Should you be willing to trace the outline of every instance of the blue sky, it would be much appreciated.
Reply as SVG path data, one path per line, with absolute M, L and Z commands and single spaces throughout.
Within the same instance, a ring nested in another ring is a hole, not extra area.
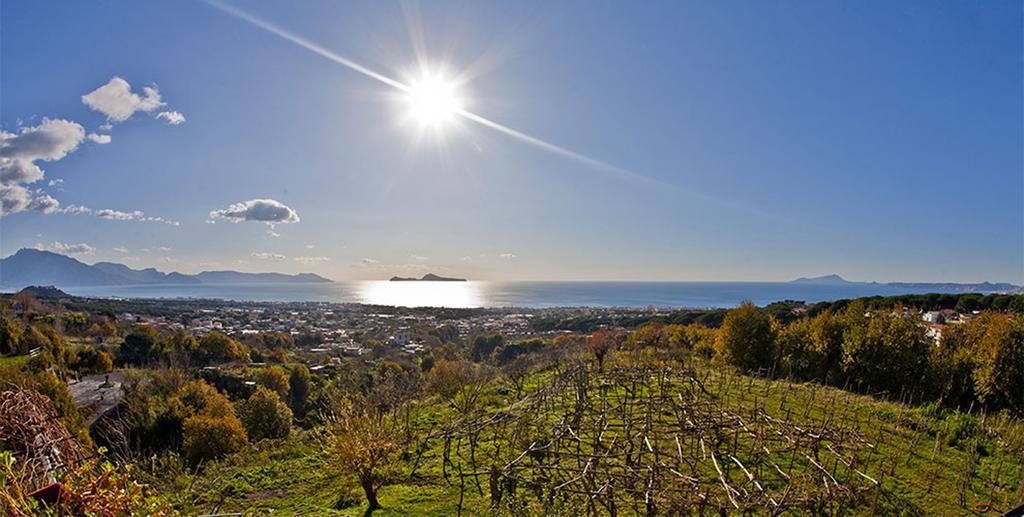
M 417 79 L 421 63 L 459 81 L 459 97 L 466 110 L 624 172 L 573 159 L 464 119 L 425 129 L 409 119 L 405 94 L 202 2 L 37 2 L 0 3 L 0 100 L 7 212 L 0 221 L 0 255 L 35 246 L 68 252 L 87 262 L 110 260 L 165 270 L 313 271 L 342 281 L 435 271 L 480 279 L 777 280 L 834 272 L 858 280 L 1024 282 L 1024 156 L 1021 4 L 1017 2 L 468 2 L 232 2 L 238 9 L 405 84 Z M 118 92 L 115 76 L 128 83 L 133 98 L 82 101 L 91 91 Z M 53 130 L 41 151 L 29 137 Z

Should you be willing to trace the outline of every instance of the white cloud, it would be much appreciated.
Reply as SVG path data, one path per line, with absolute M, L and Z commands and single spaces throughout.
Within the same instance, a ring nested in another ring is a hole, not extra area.
M 112 137 L 110 135 L 94 133 L 90 133 L 87 135 L 87 139 L 92 142 L 99 144 L 108 144 L 112 141 Z
M 414 260 L 426 260 L 429 258 L 427 257 L 415 254 L 411 254 L 410 257 L 411 258 Z
M 176 263 L 178 260 L 175 258 L 167 256 L 162 256 L 159 260 L 164 263 Z
M 315 247 L 315 245 L 311 244 L 306 244 L 304 247 L 307 249 L 314 249 Z
M 149 112 L 165 105 L 156 87 L 144 87 L 142 96 L 131 91 L 131 86 L 126 80 L 115 76 L 110 81 L 91 92 L 82 96 L 82 102 L 94 110 L 102 113 L 108 117 L 108 122 L 122 122 L 128 119 L 137 111 Z
M 277 253 L 265 252 L 252 252 L 251 255 L 254 258 L 265 260 L 283 260 L 287 258 L 285 255 Z
M 66 214 L 79 215 L 93 215 L 102 219 L 124 221 L 154 222 L 176 226 L 180 226 L 179 222 L 156 216 L 148 216 L 142 211 L 137 210 L 129 212 L 106 208 L 104 209 L 94 209 L 79 205 L 71 205 L 59 211 Z
M 271 238 L 276 238 L 281 236 L 281 234 L 271 229 L 267 231 L 268 236 L 273 237 Z
M 157 249 L 161 251 L 166 252 L 171 251 L 172 248 L 167 246 L 159 246 Z
M 39 195 L 30 202 L 27 208 L 28 210 L 49 214 L 57 212 L 59 210 L 60 204 L 58 200 L 48 195 Z
M 464 256 L 459 260 L 466 261 L 472 261 L 474 257 L 470 256 Z
M 378 262 L 380 261 L 370 258 L 362 258 L 360 262 L 363 265 L 372 265 L 380 263 Z
M 164 119 L 168 124 L 173 125 L 178 125 L 186 121 L 185 116 L 181 113 L 177 111 L 164 111 L 157 114 L 156 117 L 158 119 Z
M 233 222 L 250 221 L 262 222 L 269 224 L 279 224 L 296 223 L 301 220 L 295 211 L 282 203 L 272 199 L 255 199 L 233 204 L 227 208 L 209 212 L 210 219 L 222 218 Z
M 69 120 L 44 118 L 38 126 L 23 127 L 16 133 L 0 131 L 0 216 L 27 210 L 33 210 L 45 213 L 54 213 L 60 204 L 51 196 L 40 196 L 37 201 L 33 201 L 33 194 L 24 186 L 44 179 L 44 172 L 36 162 L 47 162 L 59 160 L 75 150 L 85 138 L 85 129 L 80 125 Z
M 62 185 L 64 181 L 63 179 L 53 179 L 51 180 L 46 184 L 50 187 L 58 187 Z
M 512 253 L 501 253 L 499 256 L 501 259 L 510 260 L 516 259 L 518 258 L 516 254 Z
M 5 215 L 20 212 L 26 209 L 31 204 L 31 194 L 27 189 L 19 185 L 6 185 L 0 184 L 0 215 Z
M 55 241 L 49 244 L 46 249 L 52 252 L 67 255 L 92 255 L 96 249 L 87 244 L 83 243 L 72 244 Z
M 121 253 L 126 253 L 130 250 L 127 248 L 123 246 L 119 246 L 121 247 L 115 247 L 111 250 Z
M 295 261 L 305 265 L 310 266 L 317 264 L 318 263 L 330 261 L 329 257 L 315 256 L 301 256 L 299 257 L 294 257 Z

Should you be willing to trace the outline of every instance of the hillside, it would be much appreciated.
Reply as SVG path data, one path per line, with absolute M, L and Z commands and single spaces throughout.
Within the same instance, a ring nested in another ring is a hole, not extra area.
M 24 247 L 15 254 L 0 260 L 0 287 L 16 290 L 31 285 L 52 285 L 58 287 L 128 285 L 149 284 L 159 285 L 164 284 L 239 283 L 284 283 L 288 282 L 323 283 L 332 281 L 310 272 L 295 275 L 276 273 L 246 273 L 234 271 L 208 271 L 193 275 L 189 275 L 176 272 L 164 273 L 152 268 L 137 270 L 122 264 L 109 262 L 100 262 L 90 265 L 68 256 Z
M 494 485 L 487 472 L 495 467 L 518 481 L 519 489 L 506 485 L 501 505 L 510 514 L 587 513 L 586 494 L 607 482 L 620 489 L 603 494 L 604 504 L 615 504 L 626 514 L 644 513 L 645 499 L 663 509 L 684 512 L 730 510 L 766 511 L 779 505 L 792 511 L 842 511 L 853 513 L 957 514 L 1023 499 L 1024 430 L 1018 420 L 988 419 L 927 407 L 913 408 L 814 384 L 800 384 L 751 378 L 704 366 L 663 368 L 645 359 L 622 356 L 603 373 L 570 367 L 547 369 L 530 376 L 524 397 L 514 397 L 514 387 L 504 382 L 490 383 L 470 417 L 461 416 L 453 404 L 433 397 L 413 409 L 415 445 L 389 468 L 388 482 L 380 491 L 381 515 L 490 515 Z M 185 471 L 168 472 L 153 481 L 184 512 L 274 512 L 361 516 L 366 511 L 357 488 L 334 465 L 320 431 L 309 431 L 284 441 L 263 443 L 236 456 L 212 463 L 195 479 Z M 559 485 L 556 499 L 539 498 L 530 487 L 538 481 L 543 493 Z M 654 488 L 616 484 L 633 475 Z M 655 401 L 660 408 L 652 423 L 647 407 Z M 578 398 L 590 390 L 594 398 Z

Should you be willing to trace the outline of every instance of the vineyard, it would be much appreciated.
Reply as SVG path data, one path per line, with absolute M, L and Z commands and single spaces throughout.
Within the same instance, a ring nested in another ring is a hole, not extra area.
M 425 514 L 502 515 L 648 515 L 750 513 L 783 514 L 930 514 L 1001 513 L 1024 499 L 1024 429 L 1019 420 L 1002 415 L 953 412 L 933 406 L 914 407 L 813 384 L 801 384 L 742 375 L 698 362 L 684 365 L 623 352 L 608 362 L 602 372 L 590 363 L 573 359 L 556 361 L 529 374 L 520 394 L 501 376 L 463 387 L 465 398 L 414 400 L 396 430 L 415 437 L 388 467 L 378 515 Z M 180 473 L 177 506 L 186 510 L 225 511 L 232 508 L 351 515 L 363 512 L 358 492 L 334 466 L 317 433 L 307 433 L 283 443 L 270 444 L 224 462 L 211 464 L 199 478 Z
M 992 500 L 1015 500 L 1021 495 L 1020 462 L 987 462 L 976 438 L 954 454 L 944 441 L 949 429 L 937 429 L 934 441 L 916 433 L 911 440 L 877 421 L 887 417 L 843 402 L 838 391 L 763 382 L 710 370 L 645 366 L 618 366 L 600 374 L 580 364 L 555 371 L 532 393 L 504 409 L 453 422 L 442 432 L 444 476 L 464 490 L 488 493 L 491 505 L 530 513 L 581 510 L 589 514 L 641 514 L 714 513 L 732 511 L 837 513 L 852 510 L 872 513 L 914 509 L 912 502 L 901 500 L 898 493 L 916 480 L 900 479 L 901 472 L 922 468 L 933 486 L 918 487 L 921 495 L 947 508 L 961 507 L 980 493 Z M 988 474 L 988 479 L 978 479 L 979 468 Z

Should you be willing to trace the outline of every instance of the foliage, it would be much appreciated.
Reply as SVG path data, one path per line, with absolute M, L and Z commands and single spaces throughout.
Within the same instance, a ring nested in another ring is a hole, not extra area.
M 603 371 L 605 358 L 609 352 L 617 348 L 624 338 L 618 331 L 607 329 L 598 329 L 589 336 L 586 341 L 587 348 L 593 356 L 598 366 L 598 371 Z
M 289 367 L 289 384 L 288 403 L 290 408 L 297 418 L 305 418 L 311 390 L 311 376 L 307 367 L 302 364 L 294 364 Z
M 277 393 L 261 386 L 244 402 L 239 405 L 238 412 L 249 438 L 254 442 L 267 438 L 283 438 L 288 436 L 291 430 L 292 412 L 285 403 L 283 403 Z
M 93 458 L 69 470 L 59 473 L 60 497 L 54 504 L 49 505 L 29 496 L 28 489 L 22 483 L 22 475 L 18 471 L 16 458 L 9 451 L 0 451 L 0 514 L 16 517 L 34 515 L 100 515 L 104 516 L 123 515 L 141 515 L 158 516 L 171 514 L 171 509 L 151 496 L 146 486 L 134 481 L 130 465 L 117 467 L 99 458 Z
M 227 362 L 244 360 L 248 358 L 248 354 L 243 345 L 237 341 L 229 337 L 217 332 L 212 332 L 203 336 L 199 341 L 196 353 L 197 358 L 201 364 L 218 364 Z
M 233 415 L 216 416 L 207 414 L 199 414 L 185 419 L 183 426 L 183 440 L 182 449 L 187 460 L 193 465 L 232 453 L 237 452 L 245 446 L 248 438 L 240 420 Z
M 290 390 L 290 385 L 289 374 L 280 366 L 271 366 L 259 369 L 256 373 L 255 379 L 258 384 L 267 388 L 275 392 L 280 397 L 284 399 L 288 397 Z
M 774 331 L 770 317 L 750 302 L 744 302 L 741 306 L 728 312 L 718 334 L 718 358 L 726 363 L 744 370 L 753 370 L 759 368 L 770 367 L 773 359 Z
M 501 346 L 505 342 L 501 334 L 492 334 L 490 335 L 479 335 L 474 337 L 471 344 L 470 351 L 472 360 L 478 362 L 490 358 L 495 349 Z
M 159 335 L 153 327 L 147 326 L 137 326 L 125 337 L 123 342 L 120 347 L 118 355 L 119 361 L 124 364 L 141 365 L 147 364 L 157 359 L 162 353 L 162 343 Z
M 388 480 L 384 472 L 395 454 L 405 448 L 408 434 L 399 430 L 400 424 L 394 414 L 356 408 L 350 405 L 346 407 L 339 413 L 330 430 L 329 440 L 334 461 L 341 468 L 355 477 L 364 492 L 370 512 L 381 507 L 376 494 Z

